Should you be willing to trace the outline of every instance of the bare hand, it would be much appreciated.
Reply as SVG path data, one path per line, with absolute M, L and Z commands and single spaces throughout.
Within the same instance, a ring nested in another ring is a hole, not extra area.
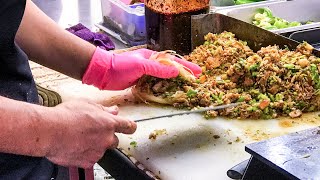
M 46 156 L 46 158 L 56 164 L 69 167 L 73 166 L 77 167 L 88 168 L 93 166 L 103 155 L 106 149 L 115 148 L 117 147 L 119 141 L 115 133 L 120 133 L 131 134 L 135 132 L 136 128 L 136 123 L 125 118 L 117 116 L 118 111 L 118 107 L 105 107 L 101 105 L 89 102 L 80 101 L 63 103 L 52 109 L 53 115 L 56 119 L 55 125 L 56 133 L 55 132 L 56 137 L 52 137 L 53 140 L 50 144 L 50 148 Z

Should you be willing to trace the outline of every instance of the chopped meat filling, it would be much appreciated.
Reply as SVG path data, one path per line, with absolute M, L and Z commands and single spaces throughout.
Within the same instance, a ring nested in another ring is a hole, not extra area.
M 184 57 L 189 61 L 195 63 L 202 67 L 203 71 L 195 83 L 186 82 L 181 78 L 165 79 L 161 79 L 149 76 L 140 80 L 140 89 L 156 96 L 171 99 L 174 107 L 183 108 L 197 108 L 213 106 L 237 102 L 244 102 L 241 105 L 223 110 L 206 112 L 205 116 L 209 117 L 224 116 L 243 119 L 246 118 L 260 118 L 264 119 L 275 118 L 279 116 L 289 116 L 293 118 L 300 117 L 303 112 L 308 112 L 320 110 L 320 77 L 319 73 L 320 67 L 320 59 L 312 54 L 313 47 L 306 43 L 301 43 L 295 51 L 285 49 L 281 49 L 277 46 L 270 46 L 261 48 L 258 52 L 254 52 L 248 47 L 246 42 L 236 39 L 234 34 L 228 32 L 224 32 L 220 34 L 214 34 L 210 33 L 206 35 L 204 44 L 199 46 L 192 53 Z

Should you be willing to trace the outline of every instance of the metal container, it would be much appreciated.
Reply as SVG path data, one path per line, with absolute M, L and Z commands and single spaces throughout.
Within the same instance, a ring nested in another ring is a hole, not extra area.
M 191 16 L 195 15 L 204 14 L 208 13 L 209 7 L 209 0 L 199 0 L 177 1 L 168 1 L 164 3 L 158 0 L 147 0 L 145 6 L 146 27 L 147 37 L 147 48 L 157 51 L 162 51 L 170 49 L 175 51 L 179 54 L 184 55 L 188 54 L 191 50 Z
M 293 33 L 288 37 L 291 39 L 301 42 L 305 41 L 312 45 L 313 46 L 317 49 L 320 50 L 320 28 L 314 28 L 316 29 L 311 29 L 299 31 Z
M 268 7 L 273 13 L 273 15 L 284 19 L 290 22 L 293 21 L 297 21 L 303 23 L 310 21 L 315 22 L 311 24 L 307 24 L 299 26 L 287 28 L 274 30 L 269 30 L 278 34 L 282 34 L 288 36 L 293 32 L 301 30 L 313 28 L 320 27 L 320 13 L 319 9 L 320 5 L 320 0 L 307 0 L 309 1 L 301 0 L 294 0 L 292 1 L 268 2 L 268 3 L 243 6 L 242 7 L 226 8 L 215 11 L 217 13 L 225 14 L 225 15 L 236 18 L 245 22 L 252 23 L 252 19 L 258 8 L 263 8 Z
M 247 3 L 249 4 L 236 5 L 234 0 L 211 0 L 210 3 L 210 12 L 215 12 L 215 11 L 224 9 L 233 8 L 245 7 L 253 5 L 260 5 L 272 2 L 287 1 L 285 0 L 267 0 L 259 2 Z
M 144 3 L 139 3 L 131 5 L 125 5 L 122 1 L 118 0 L 101 0 L 101 6 L 102 10 L 103 22 L 99 23 L 97 26 L 101 29 L 123 42 L 127 44 L 132 46 L 141 45 L 146 43 L 145 17 L 144 8 Z

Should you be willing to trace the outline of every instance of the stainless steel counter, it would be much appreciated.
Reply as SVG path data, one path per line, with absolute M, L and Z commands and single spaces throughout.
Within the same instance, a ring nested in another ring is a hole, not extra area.
M 100 0 L 33 0 L 34 3 L 41 9 L 51 18 L 61 26 L 61 27 L 66 28 L 76 24 L 80 22 L 86 26 L 94 31 L 98 29 L 94 24 L 102 21 L 102 17 Z M 117 49 L 127 48 L 123 43 L 111 37 L 116 46 L 116 50 Z

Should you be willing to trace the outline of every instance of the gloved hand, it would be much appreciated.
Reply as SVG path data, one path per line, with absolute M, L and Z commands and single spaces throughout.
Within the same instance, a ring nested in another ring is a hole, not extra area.
M 103 50 L 97 47 L 96 51 L 94 53 L 90 63 L 82 79 L 83 84 L 93 85 L 98 88 L 102 90 L 121 90 L 129 87 L 135 84 L 139 78 L 140 78 L 144 75 L 148 75 L 157 77 L 162 78 L 170 78 L 177 77 L 180 71 L 174 66 L 160 64 L 160 63 L 155 61 L 149 60 L 150 56 L 156 52 L 151 50 L 145 49 L 141 49 L 124 53 L 118 54 L 108 51 Z M 201 68 L 197 65 L 192 63 L 175 57 L 174 60 L 179 63 L 182 64 L 191 70 L 198 77 L 201 73 Z

